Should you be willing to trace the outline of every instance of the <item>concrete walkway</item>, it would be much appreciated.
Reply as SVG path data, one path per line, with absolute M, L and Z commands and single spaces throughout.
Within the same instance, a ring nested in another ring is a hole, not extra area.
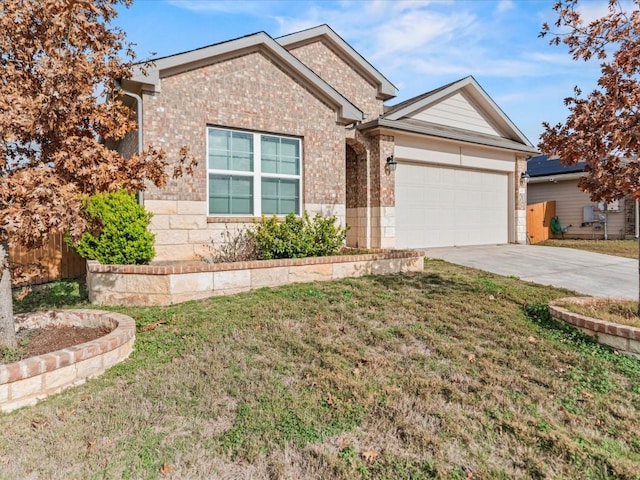
M 638 260 L 595 253 L 575 249 L 529 245 L 488 245 L 486 246 L 453 247 L 425 249 L 426 257 L 442 259 L 451 263 L 467 266 L 507 276 L 512 275 L 524 280 L 541 284 L 567 288 L 586 295 L 634 299 L 638 299 Z

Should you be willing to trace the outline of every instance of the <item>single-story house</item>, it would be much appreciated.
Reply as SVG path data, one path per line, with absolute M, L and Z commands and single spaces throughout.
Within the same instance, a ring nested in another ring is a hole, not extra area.
M 528 157 L 537 150 L 471 76 L 389 107 L 384 104 L 398 94 L 394 85 L 327 25 L 320 26 L 277 38 L 262 32 L 155 60 L 153 66 L 136 68 L 133 78 L 122 81 L 123 90 L 140 98 L 142 144 L 164 149 L 169 158 L 175 158 L 184 144 L 199 161 L 196 174 L 173 181 L 162 189 L 151 188 L 144 193 L 144 204 L 154 215 L 152 222 L 158 259 L 197 257 L 211 240 L 222 241 L 222 232 L 248 225 L 262 215 L 310 212 L 331 214 L 350 227 L 346 244 L 361 248 L 405 248 L 526 242 L 526 184 L 521 178 Z M 134 134 L 117 147 L 127 155 L 138 150 Z
M 606 230 L 607 239 L 621 239 L 637 236 L 637 204 L 632 198 L 625 198 L 609 203 L 591 201 L 589 194 L 577 188 L 580 178 L 586 175 L 584 161 L 571 166 L 563 165 L 558 158 L 551 158 L 546 155 L 539 155 L 527 160 L 527 171 L 529 178 L 527 197 L 527 205 L 550 201 L 555 201 L 555 214 L 565 229 L 564 238 L 604 239 Z

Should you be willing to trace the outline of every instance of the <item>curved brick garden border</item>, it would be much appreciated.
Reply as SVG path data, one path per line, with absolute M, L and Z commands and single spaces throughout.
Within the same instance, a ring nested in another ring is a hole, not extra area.
M 583 332 L 591 336 L 595 337 L 598 342 L 612 347 L 620 352 L 640 357 L 640 328 L 618 324 L 590 317 L 580 314 L 572 312 L 556 304 L 561 302 L 588 305 L 598 302 L 602 302 L 603 298 L 593 297 L 571 297 L 561 299 L 549 304 L 549 312 L 554 319 L 564 321 L 573 325 Z M 609 299 L 613 302 L 617 299 Z
M 110 367 L 126 359 L 132 351 L 135 335 L 135 323 L 133 319 L 123 314 L 98 310 L 83 309 L 79 310 L 52 311 L 41 314 L 34 314 L 25 318 L 22 324 L 28 328 L 36 325 L 40 327 L 56 325 L 68 325 L 94 328 L 103 327 L 113 330 L 104 336 L 82 344 L 9 364 L 0 365 L 0 411 L 8 412 L 24 406 L 31 405 L 68 387 L 82 384 L 89 378 L 100 375 Z

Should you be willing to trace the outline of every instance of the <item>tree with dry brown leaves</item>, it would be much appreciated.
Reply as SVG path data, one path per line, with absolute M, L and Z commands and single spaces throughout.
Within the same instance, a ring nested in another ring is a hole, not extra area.
M 131 78 L 134 55 L 122 31 L 112 26 L 118 4 L 130 4 L 132 0 L 9 0 L 0 3 L 0 332 L 0 344 L 13 345 L 15 341 L 8 253 L 8 239 L 28 247 L 41 246 L 53 232 L 69 232 L 72 238 L 78 238 L 86 229 L 86 222 L 80 213 L 82 198 L 100 192 L 113 192 L 123 188 L 131 192 L 144 190 L 146 181 L 161 187 L 166 182 L 168 161 L 164 152 L 148 147 L 143 154 L 126 158 L 106 145 L 115 142 L 136 129 L 135 114 L 122 103 L 116 79 Z
M 636 200 L 640 199 L 640 90 L 640 0 L 633 0 L 632 8 L 625 9 L 618 0 L 609 0 L 608 14 L 586 23 L 579 9 L 578 0 L 561 0 L 553 6 L 558 15 L 555 26 L 559 31 L 554 33 L 548 24 L 543 25 L 541 37 L 550 35 L 552 45 L 566 44 L 574 60 L 590 61 L 594 59 L 600 62 L 601 74 L 595 89 L 585 97 L 576 85 L 573 97 L 566 98 L 565 102 L 570 112 L 566 121 L 552 126 L 545 122 L 539 147 L 542 151 L 558 156 L 564 164 L 573 165 L 584 160 L 588 174 L 580 180 L 579 187 L 590 194 L 592 201 L 612 201 L 628 196 Z

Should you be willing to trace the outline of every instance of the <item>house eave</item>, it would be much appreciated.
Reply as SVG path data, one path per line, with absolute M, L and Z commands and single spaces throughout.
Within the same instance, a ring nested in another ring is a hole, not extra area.
M 547 175 L 535 177 L 530 177 L 529 182 L 530 184 L 545 183 L 555 183 L 565 181 L 577 180 L 588 175 L 586 172 L 575 172 L 573 173 L 561 174 Z
M 393 131 L 405 132 L 443 139 L 497 148 L 520 153 L 525 153 L 531 155 L 540 153 L 535 148 L 528 145 L 521 144 L 511 140 L 497 137 L 494 139 L 490 137 L 478 135 L 473 132 L 469 132 L 448 128 L 447 129 L 425 123 L 420 125 L 412 124 L 399 120 L 392 120 L 384 118 L 377 119 L 360 125 L 356 128 L 362 132 L 378 128 Z

